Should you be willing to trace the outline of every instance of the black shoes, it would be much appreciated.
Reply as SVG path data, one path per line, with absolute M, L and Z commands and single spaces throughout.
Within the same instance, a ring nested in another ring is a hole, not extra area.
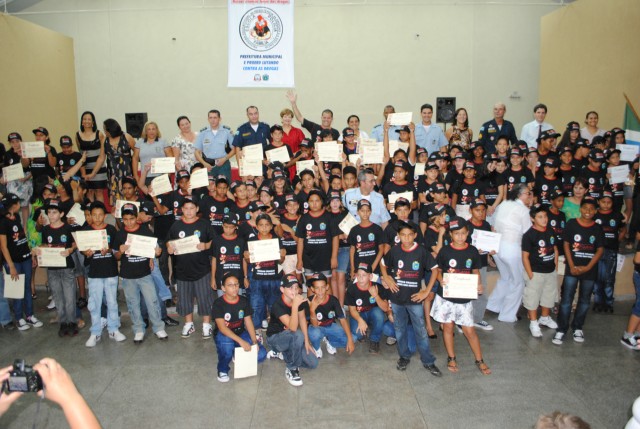
M 405 371 L 409 363 L 410 363 L 410 359 L 401 357 L 400 358 L 397 362 L 397 369 L 400 371 Z
M 168 316 L 162 319 L 166 326 L 178 326 L 179 324 L 179 322 L 172 318 Z
M 430 364 L 432 365 L 427 364 L 423 364 L 424 368 L 428 370 L 429 371 L 431 375 L 438 377 L 442 376 L 442 374 L 441 372 L 435 364 Z

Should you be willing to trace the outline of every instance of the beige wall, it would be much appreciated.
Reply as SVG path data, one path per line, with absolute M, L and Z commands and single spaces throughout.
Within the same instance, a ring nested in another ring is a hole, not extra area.
M 34 137 L 31 130 L 38 126 L 44 126 L 49 130 L 54 145 L 58 146 L 59 137 L 65 133 L 69 133 L 78 128 L 76 87 L 73 42 L 71 38 L 21 19 L 5 15 L 0 15 L 0 68 L 2 75 L 0 82 L 0 92 L 2 100 L 0 104 L 0 140 L 9 148 L 6 138 L 9 132 L 16 131 L 20 133 L 25 141 L 33 141 Z
M 608 129 L 622 125 L 625 102 L 623 93 L 627 94 L 636 109 L 640 109 L 640 2 L 625 0 L 580 0 L 564 8 L 559 9 L 542 18 L 540 56 L 540 98 L 554 107 L 549 116 L 553 124 L 565 125 L 573 119 L 583 123 L 587 111 L 594 110 L 599 113 L 600 127 Z
M 493 103 L 504 100 L 508 108 L 507 117 L 515 123 L 517 130 L 532 117 L 531 107 L 538 102 L 538 62 L 540 17 L 562 6 L 555 0 L 522 1 L 506 0 L 498 4 L 477 0 L 457 3 L 439 0 L 369 0 L 361 3 L 348 0 L 297 0 L 295 8 L 295 49 L 296 83 L 303 115 L 318 121 L 321 110 L 328 107 L 334 110 L 336 127 L 342 129 L 349 114 L 359 114 L 366 132 L 381 121 L 383 105 L 391 103 L 400 111 L 414 110 L 416 116 L 421 103 L 434 102 L 437 96 L 456 96 L 458 106 L 468 107 L 472 127 L 477 131 L 481 123 L 491 118 Z M 178 134 L 175 119 L 182 114 L 189 115 L 196 129 L 206 125 L 206 111 L 215 107 L 222 111 L 224 122 L 233 128 L 245 121 L 244 110 L 250 104 L 257 104 L 262 112 L 261 119 L 270 123 L 279 122 L 278 112 L 287 105 L 283 90 L 227 89 L 227 0 L 43 0 L 18 16 L 73 37 L 75 43 L 78 104 L 80 110 L 93 110 L 99 121 L 111 116 L 123 124 L 125 112 L 147 112 L 168 138 Z M 512 101 L 508 96 L 515 90 L 522 96 Z

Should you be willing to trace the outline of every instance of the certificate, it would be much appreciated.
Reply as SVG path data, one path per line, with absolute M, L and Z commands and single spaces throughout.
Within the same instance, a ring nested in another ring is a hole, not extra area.
M 256 161 L 260 161 L 261 164 L 264 158 L 263 149 L 262 144 L 255 144 L 253 145 L 247 146 L 242 149 L 242 155 L 243 160 Z M 262 173 L 258 174 L 262 176 Z
M 621 151 L 620 158 L 621 161 L 626 161 L 633 162 L 635 159 L 638 153 L 639 146 L 634 145 L 630 144 L 620 144 L 615 146 L 615 148 Z
M 415 167 L 414 168 L 414 175 L 415 177 L 424 175 L 425 173 L 425 169 L 426 163 L 416 163 Z
M 360 146 L 364 145 L 368 145 L 379 144 L 379 142 L 374 138 L 363 138 L 358 141 Z
M 175 157 L 162 157 L 158 158 L 151 158 L 151 165 L 150 174 L 175 173 Z
M 464 219 L 465 220 L 469 220 L 471 217 L 470 209 L 470 205 L 467 205 L 460 204 L 456 205 L 455 210 L 456 216 L 458 216 Z
M 164 174 L 154 178 L 151 183 L 152 191 L 152 196 L 156 196 L 171 192 L 173 188 L 170 182 L 168 174 Z
M 412 122 L 412 112 L 402 112 L 398 113 L 391 113 L 387 116 L 387 120 L 391 125 L 396 126 L 402 126 L 407 125 Z
M 265 152 L 265 154 L 269 163 L 277 162 L 281 162 L 283 165 L 289 162 L 290 158 L 287 146 L 283 146 L 278 148 L 269 150 Z
M 18 180 L 24 178 L 24 171 L 22 167 L 21 162 L 13 165 L 3 168 L 3 178 L 8 182 Z
M 121 212 L 123 205 L 127 204 L 132 204 L 136 206 L 139 212 L 140 207 L 140 203 L 136 201 L 116 200 L 115 210 L 114 217 L 119 219 L 123 216 L 121 216 Z M 155 187 L 153 187 L 154 192 L 155 191 Z
M 348 156 L 348 162 L 354 165 L 357 165 L 358 160 L 362 160 L 362 155 L 360 154 L 351 154 L 349 155 Z
M 20 142 L 22 154 L 22 158 L 42 158 L 46 157 L 46 153 L 44 147 L 44 142 L 40 141 L 34 142 Z
M 263 176 L 263 166 L 262 159 L 254 159 L 242 158 L 239 163 L 239 174 L 241 177 L 250 176 Z
M 389 156 L 392 157 L 395 152 L 399 149 L 401 149 L 406 153 L 408 154 L 408 149 L 409 145 L 408 143 L 404 143 L 397 140 L 390 140 L 389 143 Z
M 348 213 L 342 221 L 338 225 L 340 229 L 344 234 L 348 236 L 350 232 L 351 229 L 355 226 L 359 224 L 355 217 L 349 213 Z
M 101 230 L 84 230 L 73 232 L 72 234 L 79 250 L 81 251 L 85 251 L 89 250 L 98 251 L 109 248 L 106 228 Z
M 145 257 L 151 259 L 155 258 L 155 252 L 157 245 L 157 237 L 152 237 L 133 234 L 128 234 L 127 241 L 129 245 L 129 249 L 127 254 L 133 256 Z
M 622 255 L 618 254 L 616 264 L 616 270 L 617 272 L 621 272 L 626 258 L 625 255 Z
M 65 248 L 59 247 L 39 247 L 37 257 L 38 265 L 42 267 L 66 267 L 66 257 L 61 255 Z
M 4 298 L 17 299 L 24 299 L 25 287 L 25 274 L 19 274 L 18 280 L 12 280 L 10 274 L 8 274 L 3 269 L 5 286 L 4 289 Z
M 474 274 L 466 274 L 444 273 L 443 276 L 443 298 L 462 299 L 478 299 L 478 275 Z
M 362 154 L 364 164 L 382 164 L 384 159 L 384 145 L 377 142 L 372 144 L 361 144 Z
M 302 171 L 307 170 L 314 171 L 313 168 L 315 164 L 315 160 L 304 160 L 300 161 L 296 161 L 296 167 L 297 175 L 299 176 Z M 314 175 L 315 177 L 315 172 Z
M 406 191 L 406 192 L 390 194 L 388 196 L 388 202 L 392 204 L 396 204 L 395 203 L 399 198 L 403 198 L 407 199 L 410 203 L 413 202 L 413 192 L 411 191 Z M 391 209 L 390 212 L 394 214 L 394 209 Z
M 493 251 L 498 252 L 500 247 L 501 234 L 499 233 L 475 229 L 472 235 L 472 245 L 480 251 L 489 252 Z
M 326 142 L 319 142 L 315 143 L 315 148 L 318 155 L 320 161 L 329 162 L 342 162 L 343 146 L 335 141 L 330 141 Z
M 280 248 L 278 239 L 271 239 L 267 240 L 259 240 L 249 241 L 247 244 L 251 263 L 257 263 L 267 261 L 280 260 Z
M 170 242 L 174 248 L 174 254 L 179 255 L 200 252 L 197 246 L 200 242 L 199 237 L 195 235 L 171 241 Z
M 557 274 L 560 275 L 565 276 L 566 264 L 564 255 L 562 255 L 558 257 Z
M 629 165 L 621 165 L 619 166 L 609 167 L 608 172 L 610 176 L 609 183 L 612 184 L 623 183 L 628 180 L 629 170 Z
M 85 224 L 86 222 L 84 211 L 81 207 L 79 203 L 75 203 L 66 215 L 67 218 L 72 218 L 75 220 L 75 224 L 81 226 Z
M 207 187 L 209 185 L 208 172 L 206 168 L 202 168 L 191 173 L 190 180 L 189 189 L 194 189 L 203 187 Z
M 253 344 L 249 352 L 244 351 L 243 347 L 236 347 L 234 354 L 234 379 L 245 378 L 257 375 L 258 363 L 258 344 Z

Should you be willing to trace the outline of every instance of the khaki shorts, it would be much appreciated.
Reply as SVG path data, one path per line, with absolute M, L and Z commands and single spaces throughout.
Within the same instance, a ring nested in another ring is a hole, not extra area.
M 540 306 L 552 309 L 557 299 L 557 293 L 558 285 L 557 274 L 555 271 L 550 273 L 533 273 L 533 279 L 529 279 L 525 273 L 525 287 L 523 299 L 523 306 L 528 310 L 536 310 Z
M 284 274 L 295 273 L 296 271 L 296 267 L 298 259 L 297 260 L 297 255 L 293 254 L 295 255 L 286 255 L 284 260 L 282 264 L 281 265 L 281 269 Z

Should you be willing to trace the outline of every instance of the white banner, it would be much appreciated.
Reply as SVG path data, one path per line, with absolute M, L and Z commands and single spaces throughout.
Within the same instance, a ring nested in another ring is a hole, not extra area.
M 228 0 L 228 87 L 294 87 L 293 25 L 294 17 L 294 0 Z

